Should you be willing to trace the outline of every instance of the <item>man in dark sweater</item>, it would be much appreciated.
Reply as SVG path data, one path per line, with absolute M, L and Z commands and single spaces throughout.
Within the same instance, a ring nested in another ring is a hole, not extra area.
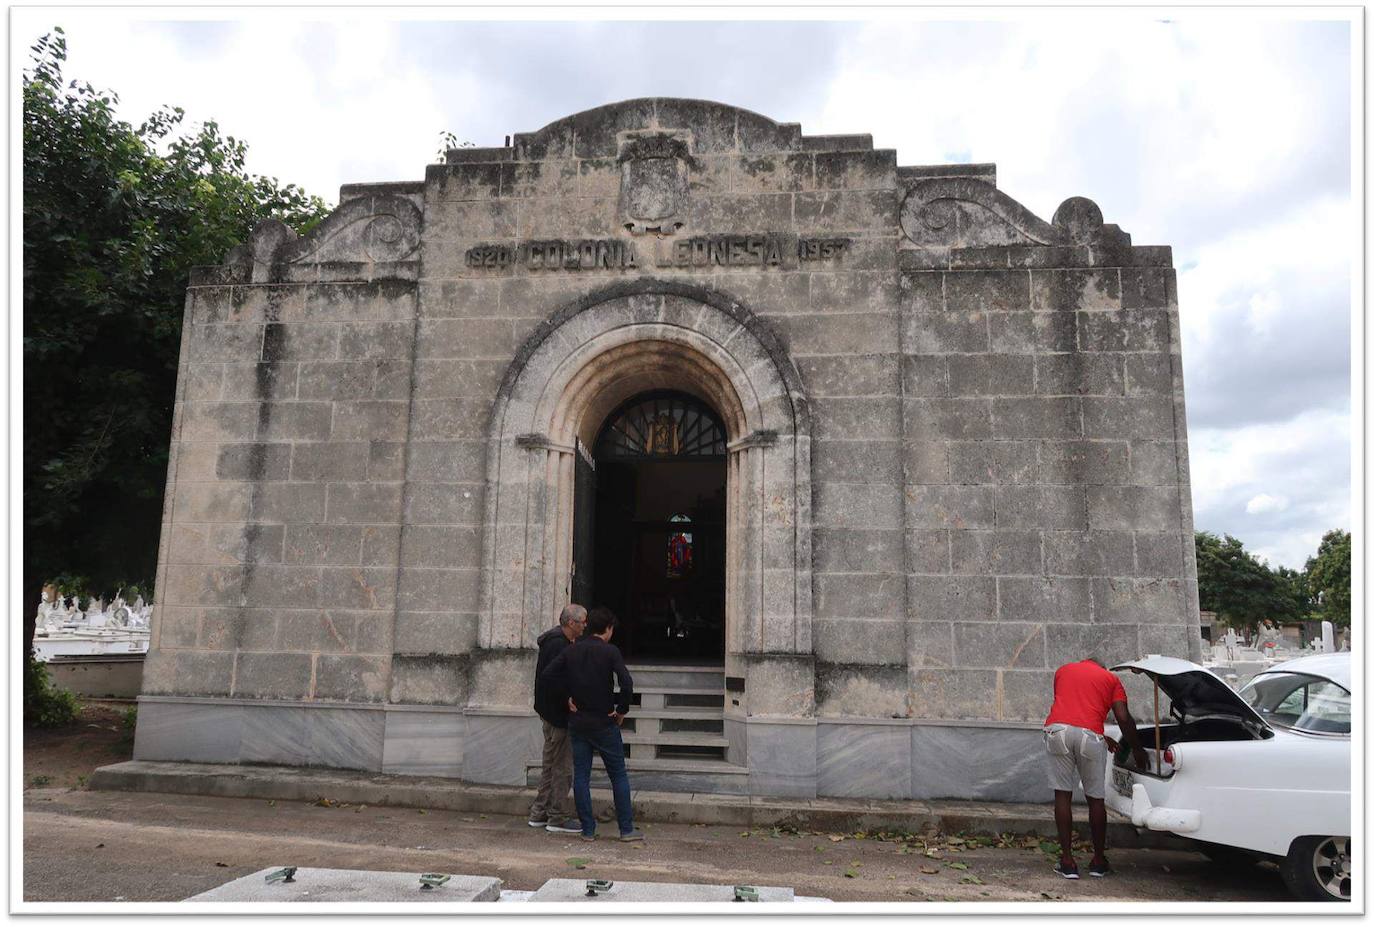
M 537 640 L 539 650 L 536 669 L 534 707 L 541 719 L 543 735 L 542 770 L 538 792 L 529 812 L 528 825 L 560 833 L 579 833 L 581 828 L 568 809 L 567 802 L 572 776 L 572 755 L 568 732 L 568 709 L 565 695 L 551 691 L 542 674 L 568 646 L 581 637 L 587 618 L 586 608 L 571 603 L 563 609 L 559 617 L 559 626 L 543 633 Z
M 610 644 L 616 621 L 609 609 L 596 608 L 588 616 L 586 635 L 575 644 L 566 648 L 541 675 L 552 691 L 566 695 L 570 711 L 568 723 L 573 757 L 573 792 L 583 840 L 595 840 L 596 819 L 593 814 L 590 791 L 590 776 L 593 751 L 600 755 L 611 783 L 621 841 L 641 841 L 644 835 L 634 828 L 629 785 L 620 726 L 629 709 L 632 696 L 632 680 L 618 648 Z M 613 680 L 619 682 L 619 693 L 613 690 Z

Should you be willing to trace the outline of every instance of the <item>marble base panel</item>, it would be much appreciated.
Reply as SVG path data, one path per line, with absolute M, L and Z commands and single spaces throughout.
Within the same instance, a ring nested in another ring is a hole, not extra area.
M 747 740 L 746 725 L 744 721 L 727 717 L 723 720 L 723 732 L 727 741 L 726 754 L 727 762 L 740 766 L 747 766 Z
M 912 799 L 964 799 L 1017 802 L 1039 802 L 1052 800 L 1053 794 L 1048 784 L 1042 733 L 1037 729 L 1025 729 L 915 725 L 911 730 Z
M 523 786 L 539 760 L 542 743 L 538 719 L 531 714 L 441 711 L 422 706 L 354 707 L 338 704 L 308 706 L 197 699 L 178 701 L 140 699 L 134 755 L 137 760 L 318 766 L 421 776 L 446 776 L 476 783 Z M 1045 773 L 1042 738 L 1039 729 L 888 722 L 871 719 L 821 719 L 814 723 L 747 718 L 725 720 L 731 755 L 747 759 L 730 773 L 662 771 L 635 782 L 636 788 L 798 798 L 949 799 L 1040 802 L 1052 799 Z
M 752 719 L 745 723 L 749 777 L 749 791 L 751 795 L 797 798 L 814 798 L 817 794 L 818 737 L 815 723 L 773 723 Z
M 817 793 L 824 796 L 899 799 L 910 797 L 912 785 L 911 727 L 907 724 L 821 723 L 817 727 Z
M 466 718 L 458 712 L 387 711 L 382 771 L 387 774 L 462 777 Z
M 134 760 L 144 760 L 213 763 L 241 763 L 241 753 L 244 713 L 242 706 L 235 704 L 223 704 L 149 702 L 140 700 L 135 735 Z
M 470 782 L 503 785 L 525 785 L 527 766 L 539 763 L 542 752 L 542 730 L 539 718 L 532 713 L 520 715 L 488 714 L 467 714 L 462 755 L 462 779 Z
M 134 756 L 137 760 L 318 766 L 381 772 L 386 713 L 376 708 L 326 707 L 300 707 L 246 702 L 170 701 L 140 699 Z

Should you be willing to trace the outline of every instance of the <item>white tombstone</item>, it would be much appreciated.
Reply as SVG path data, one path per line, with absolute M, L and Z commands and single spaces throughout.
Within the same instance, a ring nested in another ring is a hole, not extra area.
M 1335 631 L 1333 623 L 1329 621 L 1321 621 L 1321 634 L 1322 652 L 1329 653 L 1336 652 Z

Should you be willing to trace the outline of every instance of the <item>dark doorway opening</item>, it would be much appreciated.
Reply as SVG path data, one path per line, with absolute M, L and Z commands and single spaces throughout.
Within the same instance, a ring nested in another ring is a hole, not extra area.
M 614 639 L 628 660 L 676 662 L 720 662 L 724 657 L 727 434 L 714 410 L 701 400 L 679 391 L 654 391 L 630 398 L 607 417 L 590 452 L 579 447 L 574 509 L 574 600 L 589 606 L 606 605 L 621 619 Z

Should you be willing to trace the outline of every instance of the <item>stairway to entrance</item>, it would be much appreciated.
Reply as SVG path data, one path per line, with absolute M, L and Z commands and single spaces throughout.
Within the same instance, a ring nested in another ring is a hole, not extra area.
M 724 675 L 723 666 L 654 662 L 628 664 L 635 685 L 631 710 L 622 727 L 632 790 L 748 794 L 748 769 L 726 762 L 727 741 L 724 734 Z M 610 787 L 599 759 L 593 761 L 592 787 Z M 528 783 L 537 786 L 541 768 L 537 764 L 528 768 Z

